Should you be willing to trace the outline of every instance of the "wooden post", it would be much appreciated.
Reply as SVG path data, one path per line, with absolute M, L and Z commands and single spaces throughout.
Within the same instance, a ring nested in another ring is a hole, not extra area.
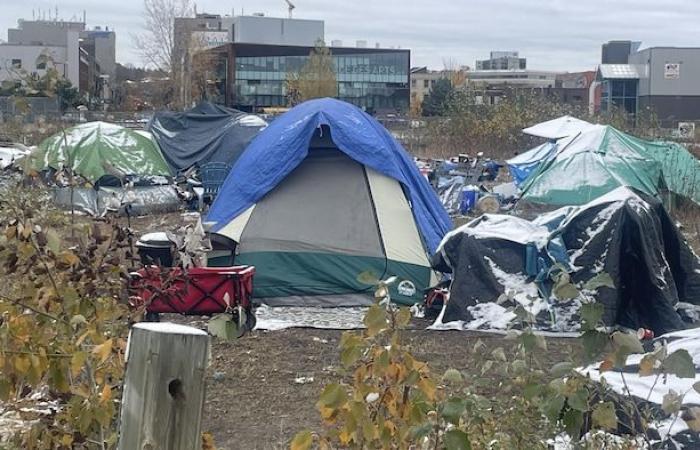
M 201 421 L 205 395 L 204 378 L 209 356 L 209 337 L 206 332 L 191 327 L 169 323 L 138 323 L 132 328 L 128 342 L 125 380 L 120 418 L 119 450 L 197 450 L 201 448 Z

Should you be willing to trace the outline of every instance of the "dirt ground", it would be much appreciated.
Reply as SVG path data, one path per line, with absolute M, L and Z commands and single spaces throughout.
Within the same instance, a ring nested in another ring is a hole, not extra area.
M 262 450 L 287 448 L 290 440 L 299 431 L 305 429 L 319 430 L 321 425 L 315 404 L 322 389 L 328 383 L 340 381 L 341 377 L 337 372 L 339 365 L 338 345 L 342 332 L 335 330 L 303 329 L 290 329 L 278 331 L 256 331 L 234 342 L 214 341 L 212 353 L 212 364 L 207 376 L 207 392 L 203 424 L 203 430 L 212 432 L 217 448 Z M 503 347 L 508 355 L 513 351 L 514 342 L 497 335 L 456 331 L 425 331 L 426 321 L 414 324 L 417 329 L 407 330 L 404 335 L 415 357 L 429 363 L 436 374 L 441 374 L 448 368 L 455 368 L 464 373 L 468 382 L 481 376 L 470 350 L 479 338 L 485 345 L 483 352 L 485 356 L 498 347 Z M 564 360 L 576 352 L 577 344 L 574 339 L 548 339 L 547 362 L 552 363 Z M 487 387 L 478 394 L 497 399 L 502 378 L 490 372 Z M 312 381 L 299 382 L 302 377 Z

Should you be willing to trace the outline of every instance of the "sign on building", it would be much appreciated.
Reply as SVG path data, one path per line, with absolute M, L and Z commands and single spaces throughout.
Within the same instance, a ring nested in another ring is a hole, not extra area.
M 194 45 L 207 49 L 217 47 L 229 43 L 228 32 L 226 31 L 198 31 L 193 33 L 192 37 Z
M 666 63 L 664 71 L 664 78 L 670 80 L 676 80 L 680 78 L 680 63 Z

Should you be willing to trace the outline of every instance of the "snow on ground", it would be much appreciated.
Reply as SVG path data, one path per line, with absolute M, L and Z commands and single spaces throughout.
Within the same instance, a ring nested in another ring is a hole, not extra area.
M 625 381 L 629 389 L 629 393 L 637 398 L 646 399 L 650 402 L 661 405 L 664 396 L 672 390 L 683 396 L 683 405 L 700 405 L 700 394 L 693 388 L 693 384 L 700 381 L 700 370 L 694 378 L 679 378 L 673 375 L 660 376 L 657 381 L 656 375 L 642 377 L 634 370 L 626 371 L 623 376 L 619 371 L 600 372 L 598 369 L 600 362 L 577 370 L 581 373 L 588 376 L 595 381 L 603 380 L 616 392 L 622 395 L 628 395 Z M 659 343 L 667 342 L 669 355 L 680 348 L 688 351 L 696 367 L 700 366 L 700 328 L 664 334 L 654 341 Z M 689 429 L 682 419 L 675 420 L 671 417 L 649 425 L 657 429 L 662 439 L 668 435 L 673 436 Z M 636 354 L 628 357 L 627 367 L 633 366 L 638 367 L 643 355 Z
M 262 305 L 255 310 L 257 322 L 255 330 L 279 330 L 296 327 L 305 328 L 336 329 L 357 329 L 364 328 L 363 319 L 368 308 L 364 307 L 325 308 L 319 307 L 270 307 Z

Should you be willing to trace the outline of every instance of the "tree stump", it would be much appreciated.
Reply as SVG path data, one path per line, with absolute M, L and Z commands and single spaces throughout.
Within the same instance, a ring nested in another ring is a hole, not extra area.
M 201 448 L 201 422 L 205 393 L 204 378 L 209 356 L 209 336 L 204 331 L 186 326 L 169 323 L 139 323 L 132 328 L 128 342 L 125 380 L 121 408 L 119 441 L 118 450 L 197 450 Z

